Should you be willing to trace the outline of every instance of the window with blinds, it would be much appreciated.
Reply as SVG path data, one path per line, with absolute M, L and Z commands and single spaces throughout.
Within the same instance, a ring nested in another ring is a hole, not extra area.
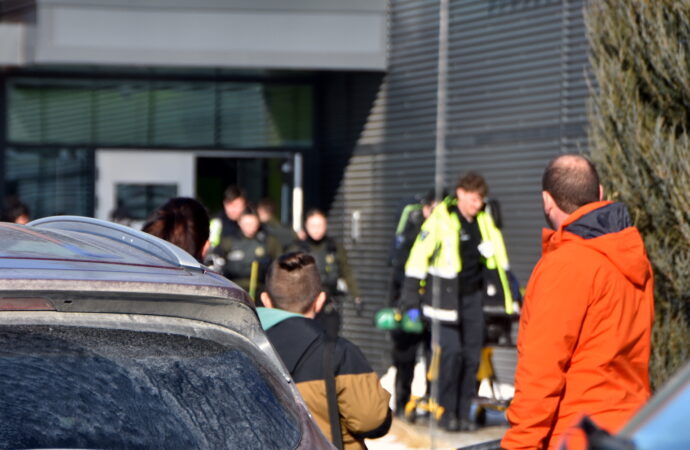
M 63 148 L 56 149 L 36 148 L 27 149 L 7 148 L 5 154 L 6 173 L 5 180 L 5 193 L 18 198 L 29 207 L 32 219 L 48 216 L 65 214 L 90 216 L 93 212 L 94 200 L 93 190 L 94 172 L 93 152 L 89 149 Z
M 307 84 L 284 84 L 249 82 L 223 82 L 140 80 L 73 80 L 38 78 L 15 78 L 9 80 L 7 86 L 8 112 L 8 127 L 7 138 L 10 143 L 40 145 L 80 145 L 90 147 L 207 148 L 241 149 L 246 148 L 303 147 L 312 146 L 312 86 Z

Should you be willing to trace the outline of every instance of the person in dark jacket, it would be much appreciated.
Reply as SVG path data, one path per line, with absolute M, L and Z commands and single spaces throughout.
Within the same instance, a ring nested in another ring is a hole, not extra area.
M 9 196 L 5 202 L 5 207 L 2 213 L 2 221 L 10 222 L 20 224 L 27 224 L 31 219 L 31 215 L 29 207 L 15 196 Z
M 322 290 L 315 259 L 310 255 L 303 252 L 294 252 L 283 255 L 270 266 L 266 282 L 266 289 L 261 295 L 265 308 L 257 308 L 262 325 L 269 339 L 288 369 L 316 422 L 327 437 L 334 441 L 329 412 L 324 355 L 331 348 L 332 363 L 331 368 L 335 383 L 337 411 L 343 448 L 348 449 L 366 449 L 364 439 L 383 437 L 391 426 L 390 394 L 382 388 L 378 378 L 359 349 L 346 339 L 327 335 L 325 330 L 313 319 L 326 302 L 326 295 Z M 333 347 L 328 347 L 329 339 Z
M 199 202 L 193 198 L 179 197 L 171 199 L 154 211 L 143 226 L 143 231 L 170 242 L 185 250 L 199 261 L 203 261 L 209 249 L 209 217 L 206 208 Z
M 222 238 L 218 246 L 212 250 L 213 268 L 244 289 L 256 300 L 256 295 L 261 289 L 266 270 L 272 261 L 280 255 L 281 251 L 280 244 L 272 237 L 267 235 L 260 228 L 260 222 L 256 211 L 251 208 L 247 208 L 240 215 L 238 222 L 241 231 L 239 236 L 226 236 Z M 252 273 L 255 280 L 252 284 Z
M 327 235 L 328 223 L 324 212 L 317 209 L 310 209 L 305 216 L 305 226 L 306 238 L 296 244 L 292 250 L 299 250 L 310 254 L 315 258 L 322 284 L 323 289 L 326 293 L 327 297 L 326 303 L 316 318 L 327 328 L 337 332 L 340 328 L 340 310 L 342 306 L 342 300 L 345 295 L 349 295 L 355 304 L 357 314 L 361 314 L 363 306 L 358 285 L 349 265 L 347 253 L 344 247 L 334 239 Z
M 392 270 L 389 293 L 389 307 L 399 308 L 402 285 L 405 277 L 405 264 L 412 246 L 418 235 L 425 219 L 430 215 L 434 205 L 434 193 L 431 191 L 416 201 L 406 204 L 401 213 L 396 230 L 390 261 Z M 391 336 L 393 344 L 392 353 L 393 364 L 396 369 L 395 384 L 395 412 L 397 416 L 403 416 L 406 404 L 410 399 L 418 348 L 421 343 L 425 344 L 426 359 L 429 361 L 430 334 L 428 328 L 422 333 L 408 333 L 402 330 L 395 330 L 391 332 Z
M 246 209 L 248 204 L 246 191 L 235 184 L 227 187 L 224 192 L 223 209 L 210 221 L 210 240 L 212 248 L 217 247 L 220 243 L 221 239 L 225 237 L 236 237 L 241 234 L 238 222 L 241 215 Z

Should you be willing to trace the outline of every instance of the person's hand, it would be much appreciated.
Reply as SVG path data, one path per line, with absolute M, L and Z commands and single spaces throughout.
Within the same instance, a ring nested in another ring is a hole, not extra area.
M 490 241 L 482 241 L 478 246 L 478 250 L 483 257 L 486 258 L 490 258 L 494 255 L 495 251 L 493 243 Z
M 352 300 L 354 300 L 356 315 L 359 317 L 361 317 L 364 311 L 364 305 L 361 299 L 361 297 L 356 297 Z
M 519 302 L 514 301 L 513 304 L 513 314 L 519 315 L 520 313 L 520 306 Z
M 420 315 L 420 310 L 417 308 L 413 308 L 415 309 L 409 309 L 406 313 L 406 314 L 412 321 L 416 321 L 419 319 Z

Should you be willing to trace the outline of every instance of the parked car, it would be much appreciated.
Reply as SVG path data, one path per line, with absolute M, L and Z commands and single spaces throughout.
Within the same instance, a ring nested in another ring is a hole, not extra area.
M 167 242 L 123 226 L 88 218 L 64 216 L 36 220 L 25 226 L 0 222 L 0 448 L 332 448 L 309 414 L 290 377 L 260 327 L 254 306 L 245 292 L 221 276 L 208 270 L 187 253 Z

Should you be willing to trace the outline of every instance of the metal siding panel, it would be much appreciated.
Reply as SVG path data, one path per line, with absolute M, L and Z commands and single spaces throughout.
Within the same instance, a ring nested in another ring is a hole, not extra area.
M 540 232 L 543 222 L 539 193 L 541 175 L 547 160 L 559 153 L 585 148 L 587 45 L 582 18 L 583 0 L 538 0 L 529 2 L 476 0 L 451 2 L 450 55 L 446 185 L 453 186 L 457 176 L 468 169 L 479 170 L 487 179 L 493 196 L 500 200 L 506 225 L 504 232 L 513 267 L 520 281 L 525 284 L 540 252 Z M 329 85 L 338 93 L 347 92 L 345 101 L 330 95 L 332 112 L 325 135 L 334 132 L 321 146 L 327 175 L 335 174 L 337 186 L 330 201 L 331 232 L 344 239 L 367 305 L 364 317 L 356 317 L 351 304 L 345 305 L 343 334 L 361 347 L 376 370 L 383 373 L 390 363 L 388 336 L 372 327 L 371 316 L 385 303 L 389 270 L 385 262 L 402 199 L 429 190 L 434 181 L 437 34 L 438 3 L 430 0 L 390 1 L 389 69 L 374 101 L 361 93 L 371 91 L 370 81 L 353 74 L 347 82 L 331 80 Z M 502 348 L 494 357 L 499 381 L 513 382 L 516 350 Z M 352 211 L 361 211 L 362 238 L 356 243 L 350 239 Z M 345 125 L 357 121 L 355 110 L 367 117 L 362 129 Z
M 584 114 L 584 70 L 587 48 L 581 16 L 582 2 L 545 1 L 541 2 L 478 2 L 461 1 L 451 3 L 451 34 L 450 51 L 453 69 L 450 75 L 449 114 L 449 151 L 447 177 L 450 183 L 458 173 L 471 169 L 479 171 L 487 178 L 493 196 L 501 202 L 506 227 L 504 231 L 512 266 L 521 282 L 525 284 L 540 252 L 539 233 L 544 220 L 539 197 L 541 173 L 548 159 L 563 151 L 570 151 L 568 132 L 578 142 L 582 142 Z
M 372 108 L 364 112 L 368 116 L 365 128 L 354 138 L 354 148 L 346 151 L 351 154 L 329 211 L 330 229 L 334 235 L 343 238 L 364 297 L 366 311 L 363 317 L 357 317 L 350 303 L 344 307 L 343 335 L 361 347 L 374 368 L 381 373 L 390 365 L 390 344 L 386 333 L 376 330 L 371 323 L 374 312 L 386 303 L 390 270 L 387 264 L 388 252 L 395 226 L 397 210 L 403 198 L 428 190 L 433 184 L 434 161 L 433 157 L 436 105 L 436 62 L 438 5 L 435 1 L 391 1 L 389 71 Z M 352 83 L 347 90 L 349 104 L 360 104 L 368 101 L 360 93 L 357 80 L 360 76 L 352 75 Z M 351 240 L 352 216 L 353 211 L 360 211 L 362 236 L 358 243 Z M 340 129 L 353 110 L 346 112 L 347 106 L 331 106 L 342 111 Z M 323 151 L 331 158 L 332 153 L 337 151 L 332 140 Z M 374 141 L 383 145 L 364 145 Z M 370 105 L 361 104 L 363 109 Z

